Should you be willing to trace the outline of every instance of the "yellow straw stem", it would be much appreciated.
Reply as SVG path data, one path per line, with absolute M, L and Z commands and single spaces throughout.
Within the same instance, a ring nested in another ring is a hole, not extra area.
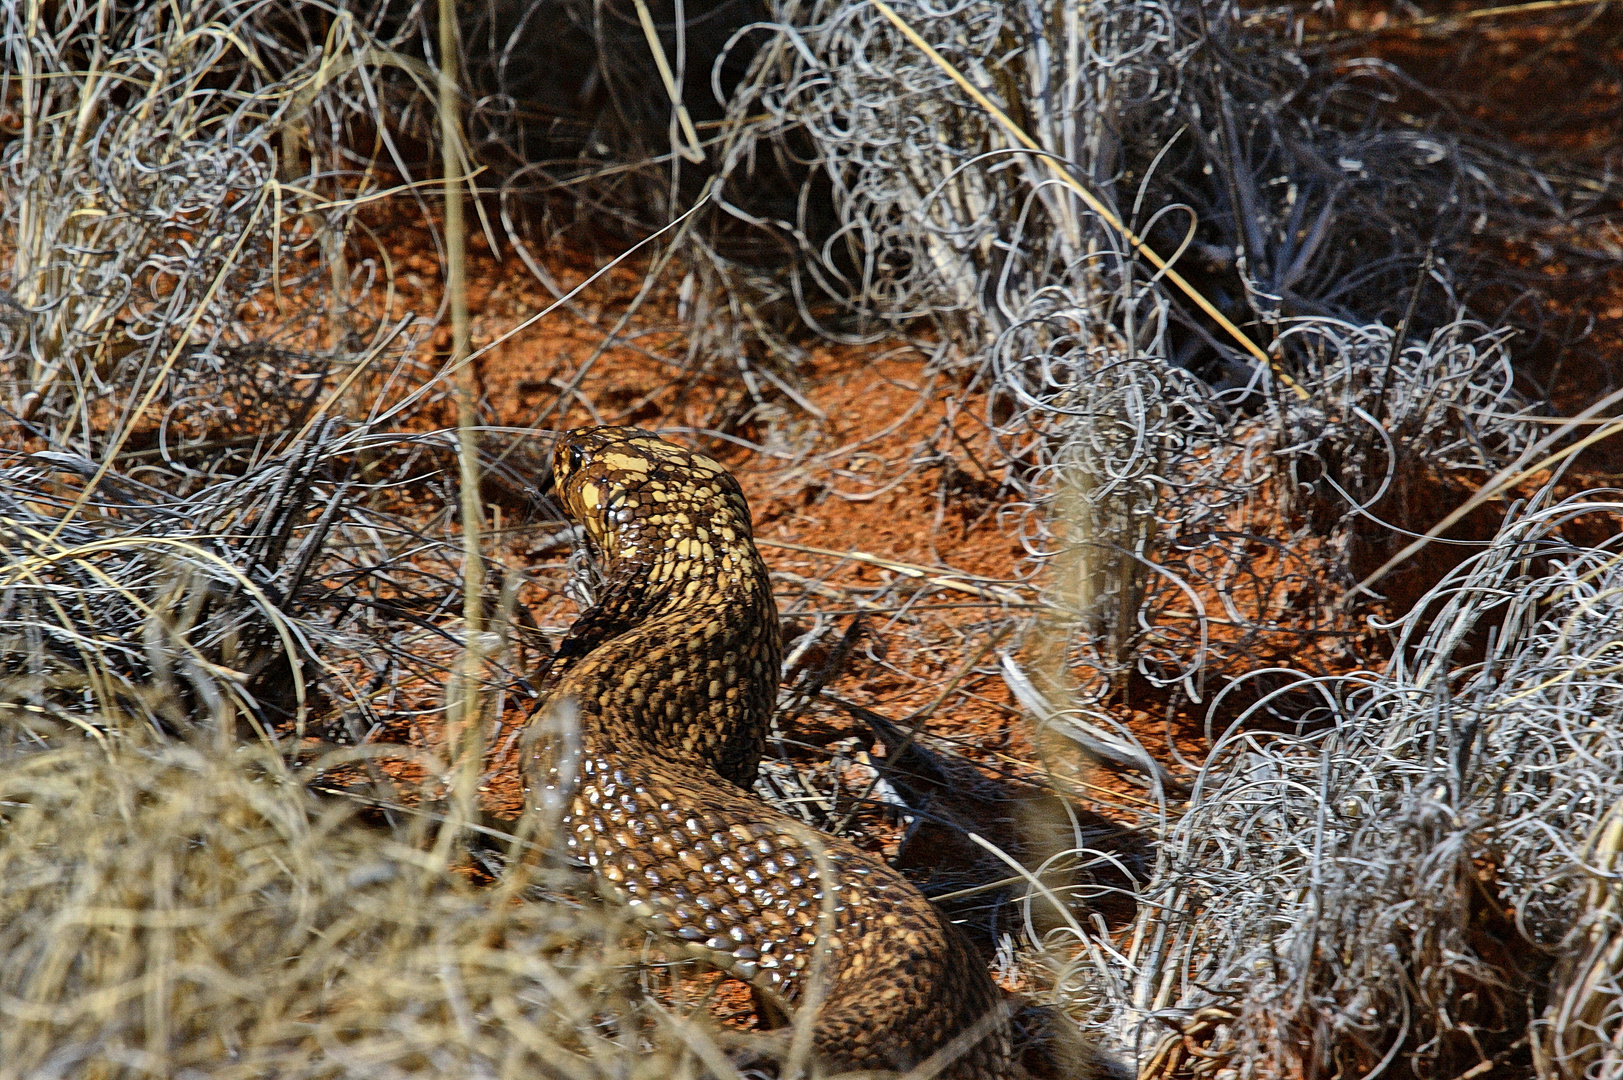
M 446 277 L 452 332 L 451 368 L 455 373 L 463 546 L 464 640 L 462 663 L 452 680 L 447 699 L 447 717 L 454 738 L 460 729 L 455 785 L 457 827 L 473 819 L 484 746 L 480 692 L 483 670 L 481 641 L 483 628 L 480 484 L 475 410 L 476 390 L 474 365 L 464 362 L 471 350 L 466 283 L 466 237 L 460 103 L 457 68 L 458 48 L 455 0 L 439 0 L 439 89 L 445 205 Z

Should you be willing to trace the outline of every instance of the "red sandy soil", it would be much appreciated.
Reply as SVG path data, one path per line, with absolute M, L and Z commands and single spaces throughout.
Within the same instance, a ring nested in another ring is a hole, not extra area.
M 1012 649 L 1029 668 L 1041 662 L 1031 649 L 1048 635 L 1033 585 L 1044 573 L 1018 540 L 1018 512 L 986 439 L 984 399 L 952 375 L 931 373 L 928 345 L 892 339 L 861 347 L 801 341 L 804 357 L 789 377 L 803 404 L 767 385 L 760 395 L 776 413 L 774 425 L 750 418 L 753 400 L 732 360 L 689 355 L 674 287 L 656 286 L 623 333 L 632 340 L 605 350 L 581 371 L 642 285 L 642 265 L 631 263 L 606 274 L 576 301 L 491 347 L 477 363 L 481 424 L 517 432 L 498 445 L 539 484 L 554 431 L 584 424 L 633 422 L 697 444 L 732 466 L 746 490 L 791 636 L 826 623 L 826 631 L 795 671 L 810 674 L 836 660 L 837 643 L 860 617 L 862 634 L 828 681 L 826 692 L 904 723 L 918 710 L 936 703 L 924 729 L 992 772 L 1034 780 L 1051 777 L 1080 808 L 1110 816 L 1147 806 L 1137 778 L 1086 760 L 1072 745 L 1034 744 L 1030 719 L 1015 706 L 988 647 Z M 1274 629 L 1246 632 L 1214 623 L 1211 638 L 1234 648 L 1213 660 L 1212 688 L 1245 664 L 1340 672 L 1378 660 L 1380 640 L 1350 618 L 1326 613 L 1335 596 L 1320 542 L 1279 511 L 1278 493 L 1265 487 L 1237 514 L 1233 525 L 1274 538 L 1249 546 L 1232 582 L 1244 617 Z M 543 630 L 562 631 L 577 611 L 563 593 L 567 547 L 548 541 L 561 525 L 525 504 L 525 493 L 491 489 L 487 520 L 502 526 L 490 560 L 527 578 L 519 596 Z M 1113 701 L 1112 713 L 1178 775 L 1205 758 L 1208 747 L 1206 705 L 1133 679 Z M 475 349 L 503 337 L 553 300 L 510 251 L 493 254 L 482 240 L 473 243 L 468 276 Z M 884 754 L 865 725 L 823 701 L 796 712 L 787 731 L 795 765 L 828 779 L 829 755 Z M 421 229 L 380 228 L 402 273 L 395 314 L 435 311 L 440 297 L 431 254 L 415 250 Z M 506 816 L 522 806 L 514 738 L 529 702 L 509 697 L 481 791 L 487 809 Z M 853 819 L 852 841 L 888 856 L 896 856 L 903 826 L 878 810 L 864 810 Z M 580 249 L 558 245 L 540 254 L 557 283 L 573 288 L 596 268 Z M 754 1018 L 746 990 L 727 982 L 713 987 L 712 1012 L 730 1024 Z M 414 721 L 383 733 L 384 740 L 437 744 L 443 733 Z M 841 776 L 843 791 L 862 791 L 865 768 L 855 763 Z M 720 428 L 767 448 L 764 453 L 702 433 Z M 448 401 L 422 419 L 433 426 L 453 422 Z M 920 574 L 949 577 L 957 589 L 915 583 Z M 441 689 L 424 685 L 418 696 L 429 711 Z M 577 391 L 558 413 L 559 386 Z M 419 770 L 401 768 L 398 780 L 421 780 Z M 988 586 L 1013 602 L 975 595 Z M 448 352 L 450 338 L 442 332 L 434 347 Z M 1011 990 L 1035 985 L 1016 975 Z
M 780 603 L 791 625 L 804 631 L 820 616 L 836 624 L 806 659 L 814 668 L 860 612 L 867 632 L 828 690 L 897 719 L 930 702 L 948 679 L 981 650 L 1009 616 L 1033 617 L 1035 608 L 999 605 L 965 591 L 914 588 L 907 568 L 951 568 L 964 584 L 990 579 L 1029 603 L 1040 568 L 1018 542 L 1018 516 L 987 444 L 984 397 L 964 391 L 958 376 L 931 372 L 925 342 L 841 346 L 800 338 L 798 362 L 785 365 L 744 335 L 707 334 L 702 312 L 682 311 L 675 270 L 644 294 L 646 260 L 632 259 L 603 275 L 570 304 L 515 334 L 511 331 L 554 300 L 511 249 L 493 251 L 477 227 L 470 241 L 469 298 L 476 349 L 498 340 L 477 362 L 481 423 L 517 431 L 502 445 L 510 463 L 539 480 L 553 432 L 586 423 L 626 423 L 667 430 L 698 443 L 735 469 L 751 501 L 764 554 L 778 575 Z M 1471 94 L 1449 117 L 1424 93 L 1391 104 L 1392 109 L 1448 126 L 1475 125 L 1529 151 L 1605 152 L 1620 131 L 1617 85 L 1592 60 L 1623 58 L 1623 14 L 1604 5 L 1580 17 L 1506 16 L 1465 50 L 1448 21 L 1474 6 L 1455 3 L 1406 8 L 1354 1 L 1308 32 L 1379 30 L 1351 46 L 1350 55 L 1377 54 L 1414 75 L 1418 84 Z M 1265 486 L 1238 512 L 1232 526 L 1260 539 L 1245 546 L 1242 577 L 1229 577 L 1247 619 L 1269 629 L 1247 633 L 1214 621 L 1211 687 L 1248 668 L 1279 665 L 1328 674 L 1381 663 L 1388 643 L 1356 614 L 1336 610 L 1342 586 L 1326 573 L 1336 556 L 1277 491 Z M 1038 767 L 1025 722 L 983 655 L 931 716 L 929 732 L 962 740 L 968 756 L 1031 773 Z M 559 523 L 537 519 L 522 492 L 500 491 L 492 484 L 490 521 L 503 529 L 493 560 L 533 582 L 520 594 L 543 629 L 561 629 L 574 614 L 562 593 L 564 548 L 534 546 Z M 1206 707 L 1134 680 L 1114 698 L 1113 712 L 1159 757 L 1199 762 L 1207 748 Z M 435 312 L 441 300 L 438 258 L 419 220 L 403 207 L 374 209 L 370 222 L 396 266 L 394 314 Z M 1610 358 L 1623 355 L 1623 269 L 1603 281 L 1572 284 L 1557 300 L 1558 313 L 1586 323 L 1583 346 Z M 1463 483 L 1421 480 L 1378 509 L 1383 516 L 1423 530 L 1471 493 Z M 591 236 L 532 252 L 561 286 L 573 288 L 619 251 L 614 242 Z M 1434 546 L 1383 584 L 1391 599 L 1373 614 L 1398 614 L 1470 549 Z M 1577 404 L 1619 375 L 1553 351 L 1538 368 Z M 820 747 L 856 737 L 869 749 L 867 733 L 835 710 L 815 709 L 794 736 Z M 1377 566 L 1389 552 L 1381 537 L 1361 537 L 1349 561 L 1355 573 Z M 1560 277 L 1560 263 L 1531 244 L 1500 257 Z M 1453 535 L 1481 540 L 1492 534 L 1502 503 L 1467 520 Z M 1585 480 L 1623 470 L 1604 446 L 1590 455 Z M 1125 795 L 1139 791 L 1098 770 L 1081 770 L 1076 777 Z M 740 367 L 774 372 L 802 398 L 799 403 L 757 373 L 752 391 Z M 889 568 L 806 550 L 862 553 L 894 564 Z M 507 774 L 490 784 L 497 802 L 516 798 Z M 448 400 L 426 418 L 447 427 L 454 421 Z M 630 313 L 616 345 L 601 350 L 603 340 Z M 433 344 L 443 357 L 451 343 L 443 326 Z
M 672 435 L 701 445 L 735 470 L 752 504 L 758 540 L 779 581 L 779 604 L 791 626 L 807 630 L 819 613 L 835 624 L 806 662 L 820 662 L 855 617 L 866 620 L 865 639 L 830 688 L 841 696 L 898 718 L 935 698 L 937 690 L 1004 618 L 1004 606 L 973 594 L 974 582 L 991 578 L 1028 603 L 1034 594 L 1016 581 L 1031 571 L 1019 542 L 998 523 L 994 495 L 999 477 L 978 471 L 971 455 L 987 460 L 984 432 L 954 381 L 926 373 L 927 357 L 920 349 L 894 340 L 870 346 L 805 345 L 806 358 L 794 375 L 796 392 L 825 415 L 820 420 L 769 386 L 772 404 L 790 415 L 778 425 L 795 439 L 788 461 L 712 438 Z M 610 348 L 578 380 L 578 397 L 534 430 L 532 456 L 544 461 L 554 431 L 595 423 L 630 423 L 658 430 L 731 428 L 743 439 L 759 438 L 766 425 L 730 422 L 753 405 L 734 365 L 683 364 L 686 337 L 676 325 L 674 289 L 657 290 L 630 328 L 638 346 Z M 609 314 L 596 325 L 565 309 L 492 349 L 478 365 L 485 423 L 528 428 L 602 341 Z M 551 297 L 512 257 L 499 261 L 479 242 L 469 273 L 475 348 L 549 304 Z M 973 673 L 963 679 L 930 728 L 997 752 L 1024 742 L 1001 679 Z M 573 615 L 572 605 L 556 602 L 563 550 L 532 554 L 516 531 L 504 554 L 507 564 L 533 573 L 538 584 L 527 596 L 543 626 L 563 627 Z M 640 285 L 640 266 L 613 271 L 583 294 L 577 308 L 585 314 L 621 310 Z M 820 713 L 794 737 L 821 746 L 859 733 L 848 720 L 836 726 Z M 591 269 L 577 253 L 558 248 L 545 253 L 555 277 L 568 288 Z M 907 571 L 915 566 L 950 573 L 971 591 L 910 588 Z M 899 570 L 843 559 L 852 550 L 906 566 Z M 555 524 L 538 524 L 533 531 L 553 533 Z
M 857 347 L 800 339 L 794 365 L 684 323 L 676 280 L 662 280 L 643 296 L 645 261 L 629 260 L 586 287 L 573 304 L 513 332 L 554 300 L 510 249 L 493 252 L 482 236 L 473 237 L 469 273 L 474 347 L 492 345 L 477 362 L 481 423 L 509 430 L 508 458 L 539 483 L 554 432 L 585 424 L 637 424 L 701 445 L 735 470 L 750 500 L 763 552 L 777 575 L 780 605 L 795 632 L 832 624 L 800 668 L 809 672 L 828 662 L 842 633 L 860 616 L 864 634 L 828 684 L 828 692 L 901 721 L 933 701 L 961 674 L 930 717 L 925 731 L 953 740 L 965 757 L 1029 778 L 1055 768 L 1077 802 L 1106 813 L 1144 795 L 1127 777 L 1081 760 L 1043 762 L 987 650 L 1011 616 L 1032 625 L 1040 567 L 1019 542 L 1018 514 L 987 440 L 985 398 L 929 364 L 929 344 L 893 339 Z M 1267 484 L 1237 514 L 1232 526 L 1259 538 L 1244 549 L 1245 618 L 1268 629 L 1249 633 L 1214 622 L 1211 688 L 1247 669 L 1274 666 L 1331 674 L 1381 664 L 1389 643 L 1357 613 L 1337 609 L 1342 586 L 1326 573 L 1336 555 Z M 1462 60 L 1427 32 L 1402 32 L 1375 46 L 1392 60 L 1438 79 L 1458 80 L 1468 61 L 1496 66 L 1496 78 L 1484 82 L 1481 117 L 1530 147 L 1588 148 L 1590 133 L 1614 123 L 1604 108 L 1573 129 L 1514 120 L 1531 108 L 1516 89 L 1576 48 L 1570 36 L 1512 25 L 1499 52 Z M 575 613 L 563 594 L 566 547 L 537 543 L 561 526 L 536 515 L 526 493 L 491 490 L 490 521 L 501 526 L 492 561 L 528 579 L 520 597 L 544 631 L 561 631 Z M 1209 750 L 1207 705 L 1133 679 L 1112 700 L 1112 711 L 1154 753 L 1182 776 Z M 375 225 L 399 268 L 394 314 L 434 312 L 440 301 L 438 264 L 419 224 L 379 212 Z M 1612 358 L 1623 353 L 1623 273 L 1557 301 L 1595 321 L 1587 345 Z M 822 706 L 803 712 L 790 736 L 812 748 L 881 752 L 868 731 L 838 709 Z M 1422 530 L 1471 493 L 1459 483 L 1424 480 L 1380 510 Z M 1387 583 L 1391 602 L 1373 610 L 1388 617 L 1404 609 L 1464 553 L 1436 545 Z M 607 261 L 584 242 L 534 252 L 558 283 L 572 289 Z M 509 736 L 486 781 L 488 807 L 515 810 L 520 798 Z M 857 842 L 894 854 L 899 829 L 876 813 L 857 818 Z M 717 1014 L 745 1023 L 752 1014 L 742 987 L 716 986 Z M 1482 539 L 1491 536 L 1503 503 L 1467 520 L 1454 535 Z M 1591 107 L 1609 92 L 1569 65 L 1570 90 Z M 1575 400 L 1616 375 L 1592 372 L 1575 377 Z M 1353 559 L 1354 571 L 1379 564 L 1387 552 L 1368 537 L 1372 549 Z M 1595 454 L 1583 482 L 1616 471 L 1609 455 Z M 951 575 L 959 590 L 916 583 L 919 572 Z M 425 419 L 448 427 L 454 418 L 447 401 Z M 976 585 L 1000 588 L 1012 605 L 975 595 Z M 614 346 L 603 349 L 605 336 L 635 304 Z M 509 733 L 523 719 L 520 701 L 503 718 Z M 791 386 L 799 401 L 759 374 L 765 368 Z M 1372 26 L 1374 16 L 1354 10 L 1347 25 Z M 1506 260 L 1538 261 L 1533 250 L 1504 252 Z M 444 357 L 450 338 L 443 328 L 433 345 Z M 1212 718 L 1220 734 L 1232 710 Z M 1618 17 L 1605 16 L 1615 43 Z M 1559 373 L 1558 355 L 1543 370 Z

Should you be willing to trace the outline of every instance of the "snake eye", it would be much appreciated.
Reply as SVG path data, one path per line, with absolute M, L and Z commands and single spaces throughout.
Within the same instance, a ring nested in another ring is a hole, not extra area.
M 584 456 L 583 452 L 579 446 L 575 444 L 571 444 L 567 447 L 568 467 L 570 472 L 577 471 L 581 466 L 583 462 Z

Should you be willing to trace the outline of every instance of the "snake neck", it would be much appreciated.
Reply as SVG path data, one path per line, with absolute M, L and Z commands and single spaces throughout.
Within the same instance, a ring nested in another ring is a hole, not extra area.
M 589 754 L 612 754 L 628 766 L 639 757 L 652 769 L 674 762 L 713 771 L 743 788 L 753 784 L 776 698 L 782 649 L 778 614 L 767 573 L 758 558 L 717 557 L 707 560 L 683 559 L 661 547 L 648 546 L 604 563 L 606 588 L 570 629 L 542 683 L 547 701 L 570 699 L 577 707 L 583 749 Z

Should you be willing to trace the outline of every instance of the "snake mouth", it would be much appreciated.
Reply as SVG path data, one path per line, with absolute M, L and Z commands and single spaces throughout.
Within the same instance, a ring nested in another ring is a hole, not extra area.
M 551 475 L 553 494 L 568 515 L 583 526 L 594 543 L 602 546 L 608 538 L 615 509 L 639 483 L 646 482 L 655 471 L 649 456 L 636 445 L 638 437 L 647 441 L 647 434 L 633 429 L 603 428 L 584 428 L 565 433 L 555 442 Z

